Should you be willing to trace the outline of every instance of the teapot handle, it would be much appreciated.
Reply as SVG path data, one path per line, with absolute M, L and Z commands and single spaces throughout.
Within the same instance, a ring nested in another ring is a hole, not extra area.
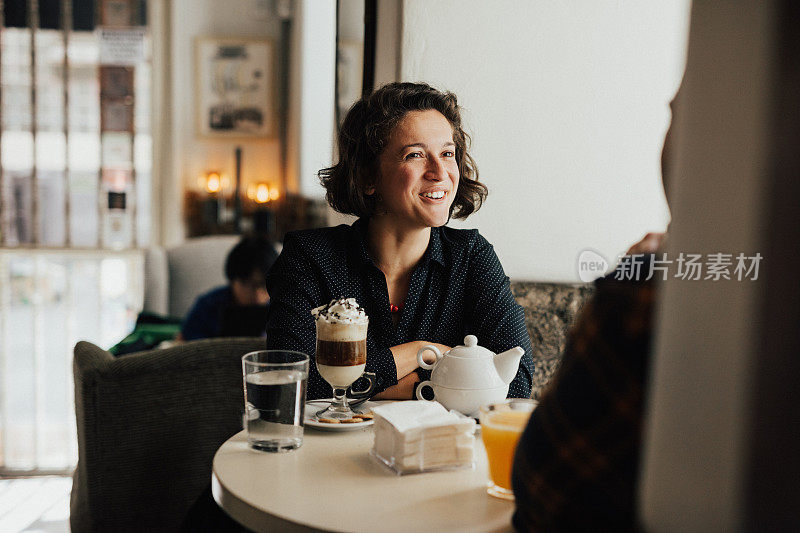
M 428 400 L 422 396 L 422 388 L 426 386 L 430 387 L 433 391 L 432 383 L 428 380 L 425 381 L 421 382 L 420 382 L 416 389 L 416 399 L 426 401 L 431 401 L 433 400 Z
M 442 358 L 442 354 L 440 350 L 435 346 L 431 345 L 426 345 L 419 350 L 417 354 L 417 361 L 419 366 L 424 369 L 429 370 L 433 369 L 436 363 Z M 425 362 L 422 356 L 425 351 L 431 351 L 435 354 L 436 358 L 435 362 L 431 364 Z

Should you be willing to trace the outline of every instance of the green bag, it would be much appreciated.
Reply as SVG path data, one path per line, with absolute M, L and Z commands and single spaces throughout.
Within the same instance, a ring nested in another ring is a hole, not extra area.
M 181 318 L 169 317 L 143 312 L 138 315 L 134 331 L 108 350 L 114 356 L 120 356 L 136 352 L 152 349 L 158 346 L 161 342 L 176 339 L 181 330 Z

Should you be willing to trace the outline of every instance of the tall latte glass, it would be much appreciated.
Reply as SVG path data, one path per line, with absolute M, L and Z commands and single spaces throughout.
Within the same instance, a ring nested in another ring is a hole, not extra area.
M 311 311 L 315 318 L 317 335 L 315 361 L 319 374 L 333 387 L 333 401 L 327 409 L 317 415 L 335 419 L 350 419 L 355 414 L 348 405 L 346 390 L 365 372 L 367 352 L 366 343 L 368 324 L 368 318 L 365 312 L 353 298 L 335 300 Z

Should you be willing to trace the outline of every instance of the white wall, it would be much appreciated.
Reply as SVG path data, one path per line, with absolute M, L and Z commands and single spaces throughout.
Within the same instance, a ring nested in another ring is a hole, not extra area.
M 343 40 L 355 41 L 363 43 L 365 29 L 364 24 L 365 6 L 363 0 L 339 0 L 338 5 L 337 20 L 339 37 Z
M 580 2 L 447 0 L 404 0 L 402 7 L 400 78 L 405 81 L 425 81 L 456 93 L 465 111 L 466 124 L 473 137 L 473 155 L 490 193 L 486 206 L 464 223 L 464 227 L 476 227 L 493 243 L 509 276 L 520 279 L 577 281 L 577 258 L 581 250 L 592 247 L 611 261 L 647 231 L 665 230 L 669 217 L 660 181 L 659 156 L 669 117 L 668 104 L 679 83 L 683 67 L 688 19 L 688 0 L 658 1 L 585 0 Z
M 279 22 L 273 8 L 273 3 L 261 0 L 173 0 L 170 16 L 171 51 L 171 135 L 165 140 L 171 147 L 161 201 L 162 243 L 169 246 L 184 240 L 183 206 L 183 188 L 196 188 L 197 177 L 210 170 L 219 170 L 233 177 L 235 169 L 234 148 L 241 145 L 243 151 L 242 176 L 243 184 L 252 181 L 277 181 L 281 180 L 280 161 L 280 143 L 278 138 L 254 141 L 200 139 L 197 134 L 195 110 L 195 71 L 194 42 L 197 37 L 267 37 L 274 40 L 276 58 L 279 51 Z
M 287 135 L 287 187 L 289 191 L 299 193 L 307 197 L 320 198 L 324 196 L 324 190 L 317 179 L 317 170 L 330 165 L 332 160 L 335 128 L 334 120 L 335 82 L 336 3 L 331 0 L 295 0 L 292 27 L 289 103 L 289 121 Z

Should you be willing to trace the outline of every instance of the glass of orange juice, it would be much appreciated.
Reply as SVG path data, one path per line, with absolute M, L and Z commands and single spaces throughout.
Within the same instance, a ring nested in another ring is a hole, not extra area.
M 490 495 L 500 498 L 510 500 L 514 499 L 511 483 L 511 472 L 514 455 L 518 442 L 532 412 L 538 403 L 531 399 L 508 399 L 504 401 L 491 404 L 481 407 L 479 417 L 483 442 L 487 453 L 491 483 L 487 491 Z

